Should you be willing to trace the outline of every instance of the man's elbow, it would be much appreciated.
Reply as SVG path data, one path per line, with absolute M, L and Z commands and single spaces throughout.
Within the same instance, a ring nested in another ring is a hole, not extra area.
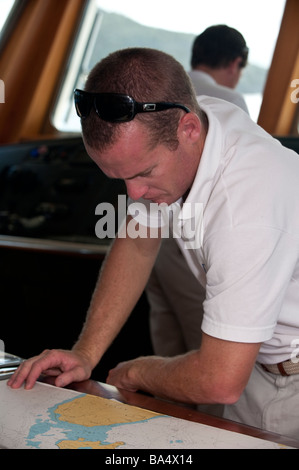
M 236 403 L 239 399 L 242 393 L 241 391 L 241 393 L 234 391 L 229 391 L 231 392 L 224 393 L 219 396 L 217 401 L 219 404 L 228 405 L 232 405 Z M 217 397 L 214 398 L 217 400 Z
M 238 401 L 244 389 L 244 387 L 237 384 L 219 384 L 216 383 L 207 385 L 202 392 L 201 398 L 197 397 L 192 400 L 198 404 L 202 402 L 211 404 L 215 404 L 232 405 Z
M 244 389 L 244 387 L 237 384 L 227 384 L 227 385 L 222 383 L 221 385 L 215 385 L 211 391 L 211 388 L 209 393 L 214 403 L 217 403 L 225 405 L 232 405 L 238 401 Z

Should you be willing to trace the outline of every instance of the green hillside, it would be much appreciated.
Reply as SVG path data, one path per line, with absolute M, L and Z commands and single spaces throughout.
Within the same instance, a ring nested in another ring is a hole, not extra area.
M 189 71 L 191 48 L 195 35 L 190 34 L 178 33 L 144 26 L 133 21 L 121 15 L 110 13 L 102 12 L 102 21 L 88 67 L 91 69 L 94 64 L 110 53 L 116 50 L 128 47 L 149 47 L 162 50 L 174 56 L 177 60 L 181 62 L 185 69 Z M 262 91 L 264 86 L 267 70 L 249 63 L 244 71 L 241 79 L 238 88 L 242 93 L 257 93 Z

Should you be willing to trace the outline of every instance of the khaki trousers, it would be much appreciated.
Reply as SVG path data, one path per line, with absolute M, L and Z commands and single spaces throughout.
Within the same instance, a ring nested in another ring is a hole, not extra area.
M 224 415 L 225 418 L 262 429 L 268 431 L 291 437 L 299 440 L 299 374 L 288 376 L 275 375 L 266 371 L 257 363 L 251 375 L 249 382 L 242 395 L 236 404 L 225 406 Z

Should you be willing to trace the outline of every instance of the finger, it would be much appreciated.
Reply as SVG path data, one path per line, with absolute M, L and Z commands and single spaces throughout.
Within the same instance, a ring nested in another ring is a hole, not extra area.
M 47 352 L 45 355 L 31 364 L 31 367 L 25 379 L 25 389 L 27 390 L 32 389 L 34 385 L 41 375 L 42 374 L 47 371 L 56 371 L 56 375 L 61 374 L 61 369 L 59 363 L 60 362 L 57 358 L 55 352 Z
M 86 361 L 78 361 L 78 357 L 72 353 L 60 350 L 46 350 L 40 355 L 26 361 L 21 365 L 17 371 L 7 383 L 13 388 L 19 388 L 25 381 L 25 389 L 32 389 L 36 381 L 43 373 L 47 375 L 58 376 L 54 383 L 58 386 L 65 386 L 72 382 L 76 381 L 85 380 L 89 378 L 91 374 L 91 369 Z
M 7 384 L 13 388 L 19 388 L 24 382 L 27 376 L 30 372 L 31 366 L 31 362 L 27 361 L 24 361 L 18 368 L 15 373 L 11 376 L 7 383 Z
M 19 388 L 25 383 L 25 389 L 31 389 L 44 370 L 51 369 L 53 365 L 54 365 L 48 350 L 46 350 L 39 356 L 37 356 L 23 362 L 19 367 L 12 377 L 8 380 L 8 385 L 13 388 Z
M 57 377 L 55 381 L 55 385 L 59 387 L 64 387 L 68 385 L 73 382 L 79 382 L 85 380 L 89 378 L 91 374 L 90 373 L 85 371 L 84 368 L 80 367 L 74 367 L 73 369 L 66 371 L 62 373 Z
M 52 369 L 48 369 L 43 371 L 43 375 L 48 376 L 57 376 L 61 374 L 62 373 L 61 369 L 57 368 L 50 368 Z
M 138 389 L 130 383 L 126 377 L 127 377 L 126 364 L 128 363 L 120 363 L 122 364 L 118 364 L 115 368 L 110 370 L 107 377 L 106 382 L 107 384 L 112 385 L 120 389 L 122 389 L 133 392 L 136 392 Z

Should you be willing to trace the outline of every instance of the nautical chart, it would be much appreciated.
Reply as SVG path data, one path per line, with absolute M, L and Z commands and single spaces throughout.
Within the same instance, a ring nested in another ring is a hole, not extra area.
M 279 444 L 208 426 L 156 413 L 115 401 L 56 387 L 38 382 L 32 390 L 19 389 L 13 390 L 8 386 L 5 379 L 0 384 L 0 447 L 19 449 L 80 449 L 84 448 L 101 449 L 192 449 L 203 448 L 207 449 L 226 448 L 282 448 Z

